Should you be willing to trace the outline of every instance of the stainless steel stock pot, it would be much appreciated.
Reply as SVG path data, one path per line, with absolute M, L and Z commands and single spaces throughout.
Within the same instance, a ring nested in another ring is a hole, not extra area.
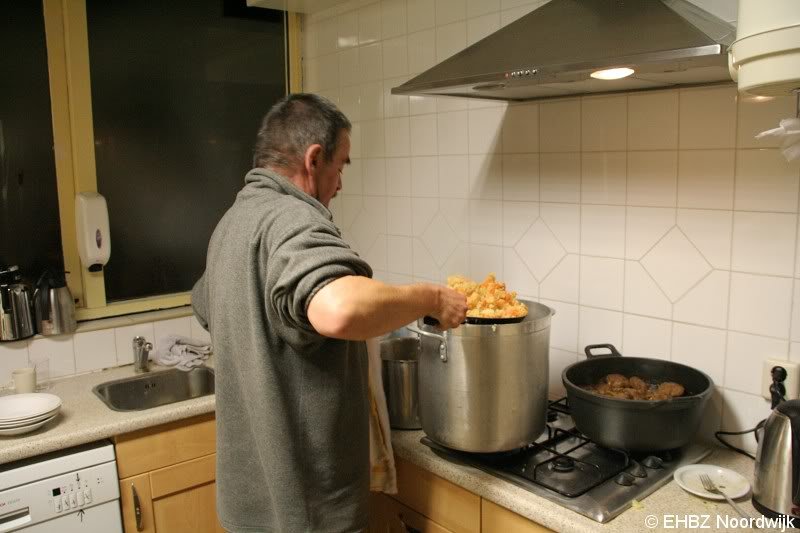
M 525 319 L 517 323 L 489 324 L 465 324 L 444 332 L 419 320 L 416 327 L 407 328 L 420 335 L 422 347 L 419 365 L 419 404 L 421 425 L 428 437 L 441 445 L 461 451 L 486 453 L 512 450 L 533 442 L 545 430 L 548 384 L 550 320 L 555 311 L 545 305 L 524 300 L 530 311 Z

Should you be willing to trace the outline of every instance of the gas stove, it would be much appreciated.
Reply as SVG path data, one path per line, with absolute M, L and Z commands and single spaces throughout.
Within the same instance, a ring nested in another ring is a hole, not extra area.
M 521 449 L 502 453 L 480 454 L 457 451 L 443 447 L 425 437 L 420 441 L 442 457 L 465 463 L 510 482 L 540 496 L 601 523 L 608 522 L 631 506 L 634 500 L 641 500 L 670 481 L 675 470 L 682 466 L 699 462 L 711 452 L 711 448 L 698 444 L 690 444 L 680 449 L 649 454 L 629 453 L 602 447 L 583 436 L 574 426 L 566 400 L 562 398 L 549 404 L 546 429 L 535 443 Z

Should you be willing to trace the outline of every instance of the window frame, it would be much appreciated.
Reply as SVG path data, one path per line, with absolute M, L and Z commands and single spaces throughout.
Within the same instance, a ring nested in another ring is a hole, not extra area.
M 90 78 L 86 0 L 43 0 L 51 105 L 61 238 L 68 287 L 75 298 L 77 319 L 81 321 L 191 305 L 190 291 L 108 303 L 105 293 L 104 272 L 90 272 L 81 266 L 78 251 L 75 218 L 75 194 L 82 192 L 97 192 L 97 183 Z M 287 45 L 286 75 L 286 93 L 302 91 L 301 15 L 289 11 L 284 19 Z

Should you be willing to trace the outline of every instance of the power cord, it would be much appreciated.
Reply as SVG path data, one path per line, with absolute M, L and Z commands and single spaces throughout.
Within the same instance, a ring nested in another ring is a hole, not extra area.
M 754 433 L 755 439 L 758 444 L 759 440 L 758 431 L 763 428 L 767 420 L 765 419 L 759 422 L 754 428 L 747 430 L 735 432 L 719 431 L 715 432 L 715 438 L 726 447 L 736 452 L 744 455 L 754 460 L 755 460 L 755 456 L 725 441 L 722 437 L 724 435 L 728 435 L 732 436 L 749 434 L 750 433 Z

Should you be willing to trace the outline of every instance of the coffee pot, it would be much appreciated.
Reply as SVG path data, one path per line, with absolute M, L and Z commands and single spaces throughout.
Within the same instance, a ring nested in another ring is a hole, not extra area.
M 10 266 L 6 268 L 0 268 L 0 341 L 16 341 L 33 336 L 35 332 L 33 319 L 31 289 L 23 280 L 18 266 Z
M 34 295 L 34 302 L 37 331 L 43 335 L 58 335 L 70 333 L 76 331 L 75 305 L 73 297 L 66 283 L 64 272 L 50 270 L 46 270 L 40 277 L 36 284 Z
M 764 427 L 763 435 L 758 446 L 755 467 L 752 500 L 753 506 L 761 513 L 771 518 L 778 518 L 794 519 L 795 528 L 800 526 L 800 400 L 790 400 L 778 404 L 768 418 Z

